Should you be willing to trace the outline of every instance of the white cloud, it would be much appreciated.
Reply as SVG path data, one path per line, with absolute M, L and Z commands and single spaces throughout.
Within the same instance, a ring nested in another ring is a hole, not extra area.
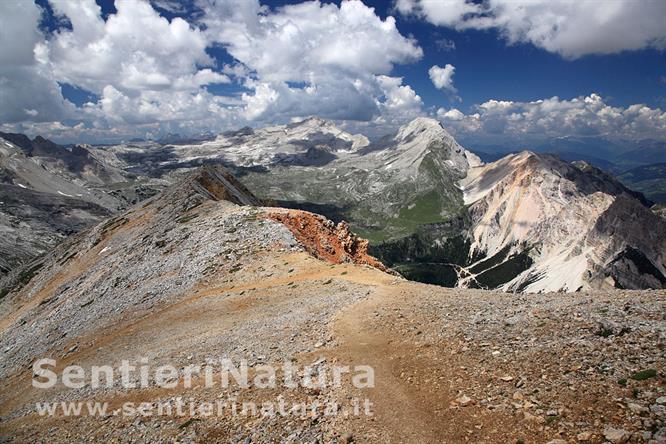
M 216 131 L 253 122 L 264 123 L 288 120 L 292 117 L 316 114 L 326 118 L 370 121 L 385 113 L 392 119 L 420 112 L 422 102 L 416 93 L 400 79 L 388 80 L 395 64 L 412 62 L 422 57 L 422 50 L 414 40 L 400 34 L 392 17 L 382 19 L 359 0 L 344 1 L 339 5 L 311 1 L 270 10 L 255 0 L 197 0 L 186 8 L 189 22 L 181 18 L 165 19 L 153 7 L 175 13 L 185 12 L 180 4 L 171 0 L 115 0 L 116 13 L 102 18 L 101 9 L 94 0 L 48 0 L 60 22 L 72 24 L 47 35 L 40 33 L 38 26 L 42 10 L 30 1 L 9 0 L 0 4 L 0 100 L 0 119 L 9 126 L 35 131 L 41 128 L 63 136 L 62 120 L 82 121 L 83 125 L 69 127 L 72 135 L 79 136 L 87 131 L 100 137 L 127 134 L 133 125 L 139 133 L 180 132 L 198 129 Z M 59 83 L 66 83 L 95 94 L 99 100 L 77 107 L 63 98 Z M 225 48 L 235 61 L 219 67 L 206 51 L 213 46 Z M 207 86 L 233 82 L 240 92 L 228 97 L 211 94 Z
M 382 75 L 377 77 L 378 83 L 384 94 L 385 99 L 381 104 L 388 109 L 397 110 L 419 110 L 423 104 L 420 96 L 408 85 L 403 85 L 403 78 L 399 77 L 391 77 Z
M 380 75 L 376 79 L 378 85 L 382 92 L 382 97 L 376 101 L 378 107 L 381 111 L 379 120 L 375 120 L 375 124 L 379 127 L 395 127 L 413 119 L 418 116 L 423 115 L 423 103 L 421 97 L 408 85 L 403 85 L 403 78 Z
M 0 43 L 2 43 L 0 53 L 0 66 L 17 65 L 25 66 L 34 64 L 34 58 L 33 51 L 35 46 L 42 38 L 41 34 L 36 26 L 40 18 L 41 12 L 39 8 L 32 2 L 20 2 L 2 1 L 0 5 Z
M 414 40 L 402 36 L 396 27 L 393 16 L 382 20 L 375 13 L 373 9 L 356 0 L 345 1 L 339 6 L 312 1 L 283 7 L 272 13 L 260 14 L 261 8 L 256 0 L 210 0 L 209 12 L 203 20 L 212 39 L 225 45 L 230 54 L 251 69 L 264 81 L 310 82 L 334 72 L 355 76 L 371 74 L 386 74 L 390 72 L 394 64 L 412 62 L 421 58 L 423 53 Z
M 445 120 L 456 121 L 460 121 L 464 119 L 465 115 L 459 110 L 455 108 L 448 110 L 442 108 L 437 109 L 437 115 L 440 119 Z
M 55 75 L 62 81 L 100 94 L 108 84 L 122 91 L 136 91 L 195 88 L 210 83 L 229 83 L 228 76 L 208 70 L 200 70 L 197 66 L 210 66 L 213 62 L 204 50 L 208 43 L 202 32 L 192 27 L 183 19 L 175 18 L 170 22 L 158 14 L 148 3 L 129 0 L 116 0 L 117 13 L 110 16 L 106 22 L 101 18 L 101 10 L 93 0 L 83 0 L 75 2 L 68 0 L 51 0 L 55 12 L 67 17 L 72 22 L 73 30 L 59 30 L 47 44 L 50 62 Z
M 433 24 L 441 26 L 454 26 L 463 20 L 466 15 L 471 14 L 479 14 L 482 10 L 481 5 L 472 3 L 465 0 L 398 0 L 396 3 L 396 10 L 405 15 L 417 15 L 423 17 Z
M 165 127 L 202 128 L 205 124 L 212 129 L 225 128 L 236 119 L 232 112 L 240 108 L 238 101 L 211 95 L 203 86 L 231 81 L 227 76 L 206 66 L 214 63 L 205 52 L 208 42 L 201 31 L 179 18 L 168 21 L 157 14 L 147 2 L 116 0 L 115 5 L 118 12 L 103 20 L 99 6 L 92 0 L 71 1 L 65 0 L 50 0 L 54 12 L 71 23 L 71 29 L 60 29 L 47 38 L 38 29 L 42 10 L 30 1 L 0 1 L 0 102 L 0 120 L 16 128 L 29 130 L 46 129 L 61 136 L 65 132 L 61 122 L 67 119 L 86 121 L 85 125 L 68 127 L 74 135 L 95 128 L 96 134 L 115 134 L 114 127 L 129 131 L 131 125 L 141 126 L 157 123 Z M 99 95 L 101 100 L 78 108 L 63 98 L 59 83 L 67 83 Z
M 481 3 L 468 0 L 398 0 L 395 9 L 404 15 L 416 15 L 433 24 L 462 30 L 469 29 L 497 29 L 509 43 L 527 42 L 551 52 L 557 53 L 567 58 L 575 58 L 589 54 L 607 54 L 650 47 L 666 49 L 666 3 L 662 0 L 616 0 L 610 1 L 588 0 L 488 0 Z
M 313 1 L 282 7 L 270 13 L 255 0 L 208 0 L 206 9 L 210 12 L 203 19 L 210 39 L 222 44 L 240 64 L 227 70 L 237 76 L 245 76 L 244 85 L 254 91 L 242 95 L 246 106 L 245 115 L 248 119 L 272 121 L 313 114 L 334 119 L 370 120 L 379 112 L 378 98 L 384 91 L 377 76 L 389 74 L 395 64 L 414 62 L 422 57 L 422 50 L 413 39 L 402 36 L 396 27 L 393 16 L 382 20 L 373 10 L 357 0 L 343 1 L 340 6 Z
M 350 81 L 343 79 L 333 79 L 302 87 L 289 87 L 285 82 L 254 82 L 254 94 L 243 94 L 242 99 L 245 105 L 244 115 L 249 120 L 269 122 L 284 121 L 293 117 L 301 117 L 315 115 L 325 118 L 339 120 L 369 120 L 377 113 L 378 109 L 372 96 L 359 89 Z
M 450 64 L 446 64 L 444 68 L 434 65 L 429 69 L 428 73 L 431 80 L 435 87 L 439 89 L 445 89 L 451 92 L 455 93 L 457 91 L 453 84 L 453 76 L 455 73 L 455 67 Z
M 41 10 L 34 3 L 25 1 L 1 1 L 0 6 L 0 105 L 0 122 L 12 123 L 26 120 L 41 121 L 70 118 L 74 111 L 74 106 L 63 98 L 59 86 L 49 69 L 38 63 L 39 46 L 44 37 L 38 29 Z
M 454 108 L 449 110 L 441 108 L 437 111 L 437 117 L 454 132 L 492 140 L 500 138 L 512 138 L 525 140 L 569 135 L 580 136 L 600 136 L 616 139 L 639 139 L 653 137 L 666 137 L 666 113 L 660 109 L 638 104 L 629 106 L 625 108 L 608 105 L 598 94 L 593 93 L 588 96 L 565 100 L 555 97 L 529 102 L 519 102 L 496 100 L 490 100 L 476 107 L 472 113 L 466 115 Z

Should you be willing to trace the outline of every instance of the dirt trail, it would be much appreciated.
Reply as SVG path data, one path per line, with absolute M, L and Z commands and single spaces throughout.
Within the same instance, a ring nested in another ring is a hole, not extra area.
M 191 422 L 176 418 L 41 418 L 27 412 L 3 422 L 4 434 L 20 437 L 23 442 L 59 430 L 106 443 L 132 429 L 136 442 L 158 441 L 166 437 L 177 441 L 240 442 L 250 436 L 253 442 L 275 442 L 278 435 L 285 439 L 296 429 L 301 430 L 302 441 L 347 442 L 350 433 L 352 442 L 453 443 L 547 442 L 558 437 L 573 441 L 579 433 L 590 433 L 589 443 L 603 443 L 604 426 L 631 429 L 632 413 L 620 400 L 651 407 L 660 415 L 655 399 L 665 393 L 662 376 L 620 385 L 618 379 L 646 367 L 664 368 L 655 336 L 663 331 L 663 294 L 658 292 L 584 296 L 576 298 L 554 294 L 527 297 L 476 290 L 445 289 L 406 281 L 371 268 L 349 264 L 329 265 L 300 252 L 262 258 L 263 275 L 250 267 L 232 274 L 211 275 L 171 303 L 136 313 L 122 323 L 77 339 L 78 349 L 59 358 L 59 368 L 72 362 L 85 366 L 103 364 L 109 355 L 117 359 L 145 355 L 156 361 L 181 365 L 202 363 L 208 357 L 227 355 L 237 358 L 263 357 L 262 362 L 279 363 L 286 357 L 306 366 L 323 356 L 331 363 L 345 366 L 370 365 L 375 371 L 375 388 L 357 389 L 348 384 L 322 392 L 304 390 L 267 392 L 262 390 L 228 391 L 260 402 L 282 394 L 301 403 L 332 398 L 344 407 L 351 398 L 371 400 L 373 416 L 339 416 L 323 419 L 258 421 L 253 418 L 206 418 Z M 44 393 L 29 389 L 30 371 L 6 379 L 0 386 L 3 417 L 45 397 Z M 116 406 L 122 401 L 153 401 L 178 394 L 208 402 L 223 395 L 215 388 L 171 392 L 156 388 L 94 394 Z M 630 333 L 611 334 L 610 338 L 594 333 L 595 320 L 603 320 L 608 326 L 628 326 Z M 87 399 L 91 394 L 54 391 L 48 398 Z M 610 375 L 599 371 L 600 365 L 611 361 L 616 371 Z
M 257 315 L 252 309 L 265 316 L 264 310 L 271 311 L 270 303 L 261 296 L 265 292 L 279 292 L 287 284 L 304 283 L 312 285 L 318 280 L 337 280 L 357 284 L 383 285 L 396 281 L 396 277 L 369 267 L 361 267 L 351 264 L 339 264 L 334 266 L 314 259 L 304 252 L 279 255 L 277 262 L 287 261 L 297 268 L 294 273 L 269 279 L 253 279 L 243 282 L 233 282 L 223 286 L 217 285 L 203 286 L 174 303 L 142 313 L 137 312 L 136 316 L 104 330 L 102 335 L 97 332 L 74 340 L 66 349 L 76 346 L 74 351 L 59 359 L 56 372 L 73 363 L 95 362 L 105 355 L 113 355 L 131 347 L 137 350 L 167 347 L 168 343 L 177 343 L 193 336 L 192 325 L 197 326 L 197 337 L 220 335 L 225 331 L 234 328 L 235 322 L 246 322 Z M 25 371 L 4 380 L 0 386 L 4 393 L 0 407 L 0 414 L 6 414 L 19 406 L 38 399 L 41 392 L 33 389 L 26 390 L 33 375 L 30 367 Z M 204 327 L 206 332 L 200 333 Z
M 395 363 L 390 358 L 395 352 L 407 352 L 382 332 L 369 328 L 369 319 L 376 310 L 387 305 L 392 299 L 394 289 L 382 285 L 371 297 L 356 304 L 343 312 L 336 321 L 335 334 L 341 344 L 339 351 L 342 358 L 348 362 L 373 366 L 375 373 L 375 388 L 369 391 L 373 406 L 373 411 L 379 426 L 370 433 L 384 433 L 394 441 L 407 442 L 416 442 L 437 441 L 437 435 L 433 429 L 431 419 L 410 389 L 399 376 Z
M 335 320 L 334 334 L 339 344 L 332 357 L 356 365 L 371 365 L 375 372 L 375 389 L 354 389 L 342 396 L 368 397 L 373 403 L 373 417 L 359 417 L 356 421 L 341 425 L 347 428 L 358 441 L 420 443 L 465 442 L 502 442 L 516 436 L 516 431 L 524 429 L 524 437 L 531 434 L 515 417 L 495 412 L 474 404 L 459 406 L 461 393 L 471 376 L 466 374 L 467 367 L 459 365 L 460 360 L 448 358 L 454 354 L 447 340 L 437 342 L 426 339 L 421 329 L 426 330 L 431 322 L 420 306 L 424 288 L 408 282 L 392 283 L 376 282 L 377 288 L 370 296 L 343 310 Z

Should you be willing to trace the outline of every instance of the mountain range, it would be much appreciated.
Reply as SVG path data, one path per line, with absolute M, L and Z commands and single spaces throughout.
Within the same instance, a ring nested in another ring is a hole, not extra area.
M 659 442 L 666 436 L 662 370 L 666 362 L 659 339 L 664 337 L 663 291 L 590 291 L 574 296 L 555 293 L 525 295 L 473 289 L 451 289 L 404 280 L 368 254 L 368 243 L 351 232 L 348 226 L 307 211 L 267 206 L 221 165 L 205 165 L 181 176 L 158 193 L 68 238 L 1 280 L 0 308 L 0 438 L 16 441 L 70 442 L 72 435 L 86 442 L 378 442 L 439 443 L 444 436 L 454 442 L 630 442 Z M 495 165 L 478 165 L 463 185 L 464 199 L 474 199 L 472 220 L 489 215 L 536 184 L 540 185 L 515 210 L 516 216 L 524 215 L 526 205 L 545 204 L 535 195 L 556 187 L 565 196 L 572 190 L 563 177 L 590 193 L 594 175 L 567 169 L 554 160 L 525 153 Z M 371 387 L 353 385 L 351 374 L 344 374 L 339 384 L 308 385 L 310 371 L 330 375 L 335 369 L 361 365 L 375 374 Z M 289 388 L 260 386 L 253 377 L 268 366 L 279 370 L 287 362 L 296 368 Z M 202 369 L 219 369 L 220 356 L 241 368 L 245 362 L 251 379 L 248 385 L 214 376 L 211 385 Z M 277 409 L 278 402 L 287 409 L 303 405 L 331 409 L 280 414 L 239 413 L 245 404 Z M 609 201 L 635 209 L 638 199 L 592 191 L 595 214 Z M 477 223 L 473 239 L 476 247 L 500 248 L 501 236 Z M 54 361 L 46 366 L 57 378 L 51 388 L 41 388 L 30 383 L 43 380 L 35 363 L 45 357 Z M 64 384 L 66 371 L 82 368 L 82 385 Z M 94 383 L 94 368 L 110 369 L 111 382 Z M 527 229 L 514 235 L 528 243 L 538 233 Z M 552 167 L 561 167 L 559 183 L 547 174 Z M 81 415 L 63 413 L 66 406 L 81 406 Z M 166 381 L 156 373 L 164 368 L 175 368 Z M 201 409 L 208 404 L 222 409 L 209 416 Z M 626 277 L 642 275 L 625 270 Z M 551 215 L 557 208 L 544 208 Z
M 78 146 L 68 149 L 39 138 L 32 140 L 20 135 L 2 135 L 5 147 L 2 152 L 3 190 L 23 187 L 27 192 L 53 194 L 75 200 L 64 206 L 74 214 L 65 218 L 71 224 L 64 227 L 48 220 L 49 209 L 32 209 L 34 224 L 50 236 L 31 236 L 37 229 L 20 230 L 16 205 L 5 204 L 3 229 L 14 234 L 11 245 L 32 245 L 18 249 L 8 247 L 3 259 L 5 273 L 40 253 L 67 235 L 143 199 L 176 182 L 201 165 L 225 165 L 256 197 L 269 204 L 322 214 L 335 222 L 347 221 L 352 229 L 370 242 L 369 252 L 407 278 L 443 285 L 534 292 L 618 288 L 664 288 L 666 284 L 666 226 L 663 219 L 650 210 L 651 203 L 641 194 L 630 190 L 611 175 L 585 161 L 569 162 L 548 154 L 524 151 L 484 164 L 478 156 L 462 147 L 435 119 L 418 118 L 377 141 L 349 133 L 324 120 L 314 117 L 293 124 L 256 129 L 244 128 L 201 141 L 172 143 L 134 142 L 108 146 Z M 83 202 L 101 208 L 83 220 L 78 205 Z M 25 196 L 27 207 L 40 200 Z
M 102 152 L 85 145 L 76 145 L 69 149 L 38 136 L 32 140 L 21 134 L 0 133 L 0 230 L 4 234 L 0 240 L 0 276 L 50 249 L 67 237 L 155 193 L 165 185 L 166 181 L 160 181 L 154 186 L 132 174 L 117 168 L 103 158 Z

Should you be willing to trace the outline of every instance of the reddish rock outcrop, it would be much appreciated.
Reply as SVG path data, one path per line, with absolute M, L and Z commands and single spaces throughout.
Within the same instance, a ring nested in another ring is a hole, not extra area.
M 268 218 L 283 224 L 289 229 L 310 254 L 319 259 L 338 264 L 347 262 L 370 265 L 383 271 L 391 271 L 375 258 L 368 254 L 368 241 L 351 232 L 347 223 L 343 221 L 336 224 L 323 216 L 300 210 L 274 210 L 268 213 Z

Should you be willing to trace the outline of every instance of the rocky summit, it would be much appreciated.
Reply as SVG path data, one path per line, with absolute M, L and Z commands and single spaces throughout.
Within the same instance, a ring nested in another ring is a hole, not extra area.
M 461 268 L 460 286 L 499 287 L 507 291 L 574 291 L 590 288 L 663 288 L 666 283 L 666 226 L 664 220 L 650 211 L 648 202 L 642 195 L 629 190 L 607 174 L 586 164 L 569 164 L 552 156 L 523 152 L 471 170 L 462 182 L 465 202 L 468 206 L 472 225 L 471 264 Z
M 561 293 L 525 294 L 433 286 L 407 281 L 367 254 L 368 242 L 351 233 L 348 226 L 302 210 L 267 207 L 224 168 L 207 166 L 183 177 L 161 193 L 75 235 L 0 282 L 7 290 L 0 301 L 0 435 L 13 441 L 85 442 L 441 442 L 443 435 L 453 442 L 662 442 L 666 436 L 665 296 L 663 291 L 579 291 L 575 297 Z M 190 373 L 219 362 L 220 357 L 246 365 L 251 379 L 271 368 L 278 368 L 277 381 L 291 381 L 288 388 L 257 383 L 226 385 L 218 373 Z M 308 410 L 290 414 L 232 413 L 234 403 L 336 406 L 328 410 Z M 347 368 L 339 384 L 309 385 L 309 370 L 332 368 Z M 107 366 L 112 383 L 100 382 L 92 368 Z M 157 370 L 161 365 L 175 368 L 166 385 Z M 83 415 L 58 413 L 72 405 L 83 405 Z M 366 377 L 371 368 L 373 384 L 358 384 L 359 375 Z M 73 380 L 66 369 L 74 367 L 83 371 Z M 46 388 L 33 384 L 46 382 L 51 374 L 55 384 Z M 210 405 L 215 414 L 203 414 L 199 406 Z M 155 414 L 166 403 L 175 410 Z M 198 409 L 176 408 L 182 401 Z M 104 410 L 90 413 L 89 404 Z

